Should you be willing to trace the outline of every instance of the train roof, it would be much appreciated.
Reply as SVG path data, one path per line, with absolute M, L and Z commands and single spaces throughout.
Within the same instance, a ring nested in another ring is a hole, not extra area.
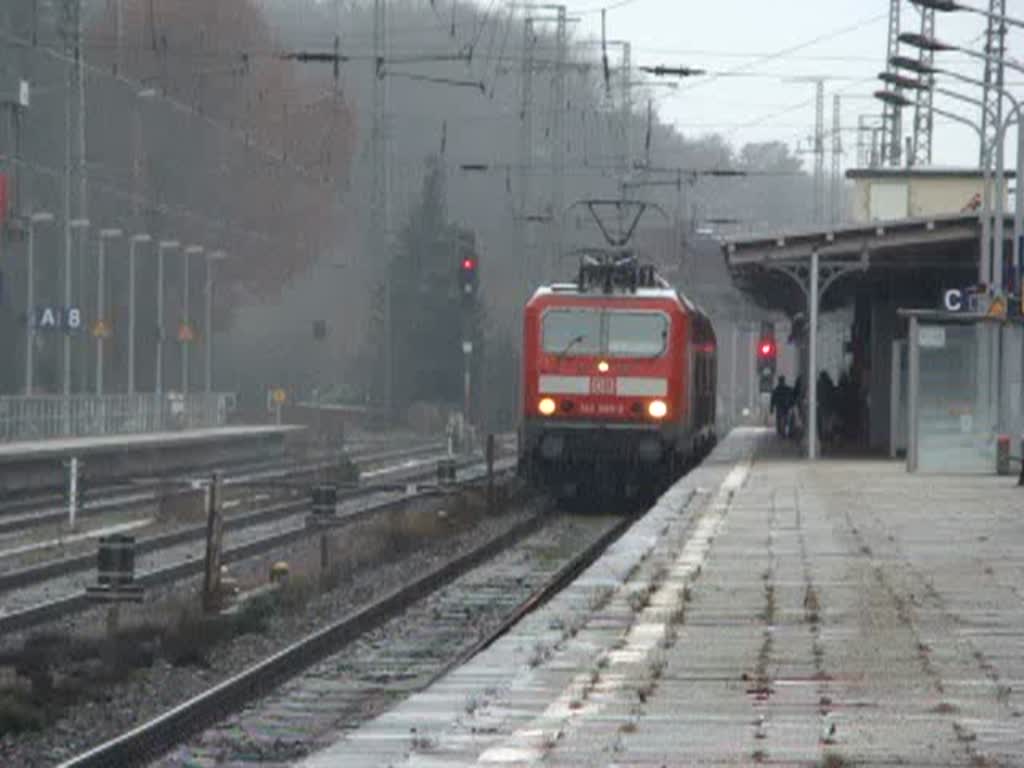
M 539 287 L 535 292 L 529 303 L 541 298 L 558 297 L 569 297 L 607 301 L 645 299 L 649 300 L 653 299 L 670 300 L 680 303 L 687 312 L 704 316 L 708 316 L 699 306 L 679 291 L 671 286 L 640 287 L 634 290 L 606 292 L 589 290 L 580 292 L 578 283 L 570 283 L 557 283 Z

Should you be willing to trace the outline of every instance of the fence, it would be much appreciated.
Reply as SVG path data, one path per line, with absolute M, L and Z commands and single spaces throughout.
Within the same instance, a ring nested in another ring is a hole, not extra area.
M 30 396 L 0 397 L 0 443 L 6 442 L 64 437 L 90 437 L 216 427 L 225 425 L 234 404 L 234 395 L 215 393 L 178 394 L 170 393 L 164 395 L 148 394 L 97 396 Z

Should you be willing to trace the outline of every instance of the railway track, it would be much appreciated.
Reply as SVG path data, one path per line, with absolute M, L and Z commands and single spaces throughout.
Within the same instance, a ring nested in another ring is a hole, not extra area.
M 285 461 L 262 461 L 228 465 L 226 469 L 225 485 L 228 489 L 258 480 L 270 481 L 305 471 L 310 472 L 336 466 L 344 459 L 361 466 L 403 458 L 409 458 L 440 452 L 445 446 L 440 442 L 432 442 L 403 448 L 375 447 L 318 457 L 311 462 Z M 158 478 L 148 478 L 135 483 L 121 483 L 100 487 L 92 492 L 97 497 L 87 501 L 78 511 L 79 518 L 88 518 L 128 510 L 157 502 L 162 498 L 185 492 L 196 478 L 207 474 L 199 470 Z M 0 505 L 0 535 L 14 535 L 36 528 L 64 523 L 68 513 L 61 494 L 47 494 Z
M 62 764 L 62 768 L 143 765 L 158 759 L 161 766 L 181 765 L 183 754 L 189 765 L 211 765 L 257 756 L 272 762 L 281 743 L 256 745 L 231 740 L 239 731 L 239 720 L 273 719 L 278 733 L 294 724 L 296 736 L 287 746 L 287 758 L 298 757 L 402 697 L 425 686 L 492 643 L 524 615 L 556 593 L 598 557 L 630 525 L 630 518 L 576 518 L 540 513 L 409 582 L 345 618 L 320 629 L 149 722 Z M 311 687 L 328 697 L 317 705 L 320 718 L 299 703 Z M 203 735 L 174 756 L 160 757 L 199 734 Z
M 0 614 L 0 636 L 33 628 L 96 607 L 85 592 L 95 565 L 95 553 L 89 553 L 43 563 L 0 575 L 0 587 L 6 612 Z M 281 548 L 312 535 L 306 523 L 309 502 L 306 494 L 288 500 L 272 502 L 251 512 L 227 517 L 224 531 L 234 540 L 224 547 L 222 562 L 230 564 Z M 195 542 L 205 539 L 206 527 L 204 523 L 137 541 L 136 552 L 140 557 L 136 583 L 145 588 L 154 588 L 199 574 L 203 568 L 202 557 L 196 557 Z M 339 499 L 343 524 L 353 524 L 410 499 L 406 492 L 399 495 L 385 487 L 369 486 L 345 490 Z M 414 469 L 401 468 L 388 476 L 395 488 L 433 478 L 434 467 L 425 468 L 421 465 Z M 471 482 L 485 475 L 486 467 L 476 459 L 459 462 L 466 482 Z M 495 465 L 499 471 L 512 467 L 511 460 Z M 418 495 L 426 495 L 430 491 L 420 491 Z

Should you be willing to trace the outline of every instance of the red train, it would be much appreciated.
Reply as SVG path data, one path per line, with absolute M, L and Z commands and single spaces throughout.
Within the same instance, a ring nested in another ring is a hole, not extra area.
M 651 499 L 714 445 L 717 364 L 715 335 L 709 318 L 647 266 L 638 265 L 633 258 L 585 259 L 576 282 L 541 287 L 525 306 L 520 466 L 530 481 L 563 497 L 620 496 L 635 492 Z

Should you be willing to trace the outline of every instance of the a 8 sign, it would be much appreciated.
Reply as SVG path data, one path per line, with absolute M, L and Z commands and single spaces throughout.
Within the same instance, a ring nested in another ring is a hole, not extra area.
M 83 313 L 80 308 L 75 306 L 67 307 L 58 307 L 44 306 L 35 308 L 33 320 L 35 329 L 44 330 L 63 330 L 67 332 L 77 332 L 82 328 L 84 321 Z

